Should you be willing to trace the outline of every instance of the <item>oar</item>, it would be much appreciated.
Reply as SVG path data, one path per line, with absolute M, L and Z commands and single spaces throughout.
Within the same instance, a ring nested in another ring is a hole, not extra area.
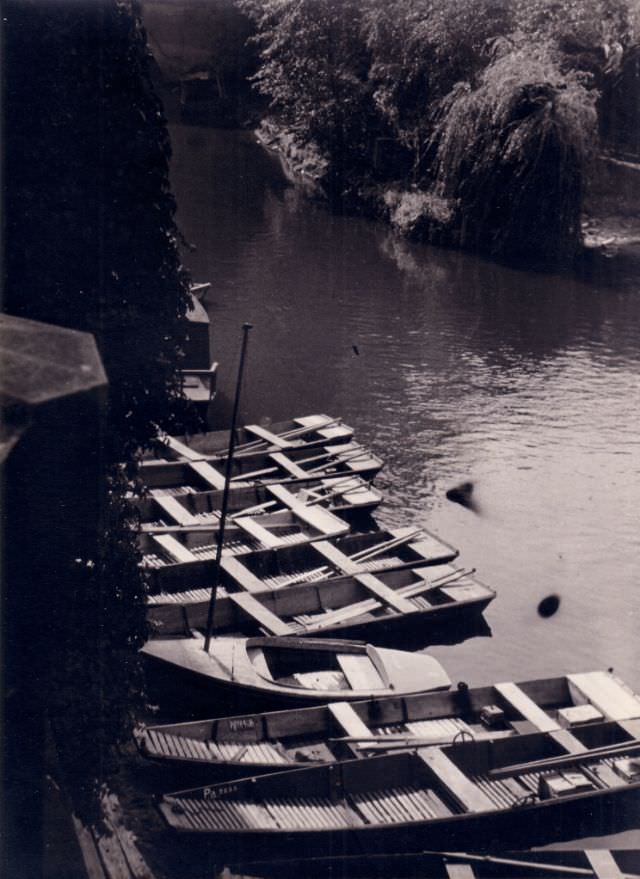
M 558 755 L 553 757 L 517 764 L 513 764 L 489 770 L 488 775 L 492 777 L 499 777 L 516 774 L 570 764 L 581 763 L 591 759 L 610 756 L 640 747 L 640 739 L 632 739 L 627 741 L 608 746 L 604 746 L 575 754 Z
M 370 598 L 343 607 L 325 615 L 316 622 L 311 623 L 305 627 L 306 631 L 312 633 L 324 630 L 338 623 L 347 621 L 353 617 L 376 610 L 383 606 L 384 602 L 375 598 Z M 417 584 L 412 584 L 398 589 L 396 594 L 405 598 L 409 598 L 431 589 L 441 587 L 473 573 L 475 569 L 466 570 L 460 569 L 429 582 L 425 580 Z
M 268 508 L 278 504 L 278 500 L 271 500 L 233 513 L 229 518 L 233 519 L 237 517 L 252 515 L 256 513 L 262 512 Z
M 547 872 L 560 873 L 569 876 L 596 876 L 595 872 L 588 868 L 574 867 L 514 859 L 485 855 L 479 855 L 462 852 L 424 852 L 421 854 L 436 855 L 441 857 L 472 862 L 483 862 L 492 864 L 536 870 L 538 874 Z M 635 879 L 631 874 L 624 874 L 628 879 Z
M 271 473 L 277 473 L 279 467 L 275 467 L 265 468 L 247 473 L 239 474 L 231 478 L 230 482 L 247 480 L 253 478 Z
M 422 533 L 419 529 L 404 536 L 396 537 L 373 547 L 369 547 L 358 552 L 351 556 L 351 560 L 357 562 L 368 560 L 380 554 L 410 541 Z
M 280 439 L 289 440 L 316 430 L 320 430 L 342 423 L 342 418 L 337 418 L 325 423 L 313 426 L 304 426 L 286 431 L 280 434 L 276 434 Z M 259 438 L 236 446 L 235 455 L 246 455 L 247 451 L 255 451 L 261 446 L 267 447 L 272 444 L 267 440 Z M 211 456 L 215 458 L 226 455 L 226 450 L 221 450 L 220 452 Z
M 334 468 L 347 463 L 363 458 L 371 458 L 369 451 L 362 449 L 357 451 L 351 452 L 345 454 L 339 453 L 331 453 L 324 456 L 327 460 L 325 463 L 309 469 L 306 471 L 310 476 L 328 468 Z M 299 465 L 307 462 L 297 462 Z
M 404 536 L 393 538 L 374 547 L 369 547 L 354 554 L 346 557 L 353 561 L 359 563 L 363 561 L 368 561 L 372 558 L 411 540 L 422 533 L 419 529 Z M 320 574 L 332 572 L 330 565 L 323 565 L 318 568 L 295 574 L 290 578 L 281 582 L 278 586 L 278 589 L 305 581 L 310 577 Z

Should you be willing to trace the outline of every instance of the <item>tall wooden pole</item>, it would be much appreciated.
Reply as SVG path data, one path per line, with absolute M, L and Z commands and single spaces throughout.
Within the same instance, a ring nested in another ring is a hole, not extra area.
M 230 430 L 229 445 L 226 463 L 225 478 L 218 533 L 216 553 L 208 612 L 205 642 L 204 647 L 205 652 L 209 651 L 212 634 L 221 558 L 224 541 L 226 519 L 234 450 L 236 441 L 236 421 L 238 412 L 245 358 L 248 341 L 248 334 L 252 327 L 250 323 L 243 323 L 243 335 L 234 402 Z

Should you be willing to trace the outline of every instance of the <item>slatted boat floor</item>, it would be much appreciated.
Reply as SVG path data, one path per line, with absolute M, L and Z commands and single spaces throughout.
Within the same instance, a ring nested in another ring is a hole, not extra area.
M 150 496 L 178 496 L 197 493 L 195 487 L 184 485 L 180 486 L 150 489 Z
M 212 740 L 204 741 L 151 729 L 146 731 L 146 746 L 149 753 L 162 757 L 176 757 L 205 762 L 239 762 L 283 765 L 290 762 L 287 756 L 274 744 L 267 742 L 253 743 L 231 742 L 218 743 Z
M 264 584 L 274 589 L 279 588 L 293 580 L 297 582 L 312 582 L 321 580 L 339 573 L 336 567 L 327 565 L 320 569 L 316 567 L 306 571 L 302 569 L 298 571 L 294 570 L 284 573 L 262 577 Z M 358 568 L 360 572 L 375 571 L 401 566 L 403 563 L 402 559 L 396 556 L 381 556 L 369 561 L 358 562 Z
M 191 798 L 168 799 L 177 822 L 187 829 L 202 830 L 256 829 L 310 830 L 354 827 L 369 824 L 391 824 L 424 820 L 449 816 L 453 813 L 432 789 L 415 786 L 403 786 L 376 790 L 371 792 L 351 795 L 337 803 L 322 797 L 291 797 L 265 798 L 260 801 L 224 800 L 207 800 Z
M 147 604 L 152 605 L 162 605 L 170 603 L 181 604 L 187 602 L 207 602 L 210 598 L 211 592 L 211 588 L 203 587 L 205 588 L 185 589 L 178 592 L 162 592 L 147 596 Z M 217 586 L 217 597 L 227 597 L 228 593 L 223 586 Z
M 367 823 L 378 824 L 394 823 L 430 819 L 451 815 L 452 813 L 432 789 L 415 786 L 403 786 L 350 795 L 350 799 L 359 813 Z

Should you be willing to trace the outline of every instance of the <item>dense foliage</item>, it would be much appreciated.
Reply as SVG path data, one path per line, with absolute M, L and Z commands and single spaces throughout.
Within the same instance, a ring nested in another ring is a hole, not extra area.
M 237 0 L 254 22 L 262 55 L 255 86 L 271 100 L 271 116 L 303 145 L 310 143 L 319 148 L 331 172 L 324 181 L 327 193 L 337 204 L 370 203 L 374 190 L 391 220 L 407 232 L 479 250 L 499 258 L 570 262 L 580 242 L 579 216 L 585 180 L 597 137 L 599 99 L 638 39 L 638 11 L 631 0 L 423 0 Z
M 16 315 L 93 332 L 109 379 L 108 404 L 96 409 L 82 405 L 63 407 L 64 418 L 45 412 L 46 436 L 32 428 L 8 461 L 6 500 L 15 501 L 7 525 L 8 612 L 6 620 L 11 698 L 33 703 L 66 732 L 59 737 L 71 746 L 65 756 L 86 793 L 110 766 L 114 745 L 128 734 L 131 708 L 141 688 L 135 653 L 144 635 L 144 585 L 123 499 L 139 448 L 148 445 L 159 424 L 177 431 L 189 416 L 177 380 L 188 298 L 188 280 L 181 267 L 176 244 L 175 207 L 168 180 L 169 142 L 161 107 L 151 87 L 145 36 L 135 6 L 124 0 L 94 0 L 82 4 L 19 0 L 4 3 L 5 78 L 4 95 L 7 137 L 4 142 L 5 218 L 4 309 Z M 115 465 L 121 460 L 130 464 L 127 474 Z

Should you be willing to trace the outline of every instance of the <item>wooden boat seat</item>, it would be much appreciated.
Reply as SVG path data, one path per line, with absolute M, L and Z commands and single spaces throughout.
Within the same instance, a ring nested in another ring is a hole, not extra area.
M 289 625 L 267 608 L 252 595 L 248 592 L 230 594 L 228 599 L 232 602 L 244 613 L 257 623 L 268 635 L 288 635 L 292 634 L 292 630 Z
M 364 738 L 371 737 L 371 731 L 362 720 L 351 705 L 345 702 L 337 702 L 328 704 L 328 710 L 346 736 L 358 738 Z
M 569 730 L 563 729 L 550 732 L 550 737 L 568 753 L 578 754 L 583 753 L 588 750 L 584 744 L 578 740 Z
M 221 474 L 206 461 L 192 461 L 190 465 L 192 470 L 196 473 L 209 485 L 214 489 L 220 490 L 224 489 L 225 480 L 222 474 Z
M 307 829 L 311 830 L 331 828 L 345 828 L 362 825 L 364 823 L 356 812 L 344 801 L 336 803 L 327 798 L 317 797 L 281 797 L 277 798 L 262 799 L 262 804 L 275 824 L 282 829 L 290 829 L 294 830 Z
M 359 563 L 354 562 L 344 553 L 328 542 L 323 540 L 314 543 L 314 547 L 325 558 L 340 571 L 346 574 L 358 574 L 363 570 Z
M 375 577 L 371 574 L 356 574 L 355 579 L 371 593 L 385 604 L 391 607 L 400 613 L 411 613 L 416 610 L 412 602 L 398 594 L 383 582 Z
M 349 796 L 349 801 L 368 824 L 386 824 L 402 822 L 410 822 L 449 816 L 451 812 L 433 790 L 414 786 L 380 789 L 364 793 L 354 793 Z
M 258 425 L 246 425 L 245 430 L 246 432 L 258 437 L 270 444 L 282 449 L 290 447 L 292 443 L 276 434 Z
M 528 696 L 515 683 L 509 682 L 495 684 L 494 688 L 504 701 L 540 732 L 550 732 L 561 729 L 559 724 L 549 716 Z
M 458 863 L 446 863 L 445 867 L 448 879 L 475 879 L 475 874 L 470 864 Z
M 255 518 L 242 516 L 235 519 L 235 524 L 254 539 L 262 546 L 269 549 L 277 548 L 283 546 L 283 540 L 279 537 L 260 524 Z
M 595 671 L 590 673 L 572 674 L 566 676 L 572 696 L 576 705 L 587 701 L 593 704 L 606 717 L 611 720 L 617 721 L 635 718 L 640 718 L 640 699 L 627 688 L 621 681 L 604 671 Z
M 596 879 L 623 879 L 624 875 L 618 866 L 611 852 L 607 849 L 590 850 L 586 849 L 585 855 Z
M 161 507 L 164 513 L 172 520 L 179 525 L 184 526 L 188 526 L 198 524 L 198 519 L 194 516 L 180 503 L 173 496 L 160 496 L 155 499 L 156 504 Z
M 298 478 L 308 478 L 309 474 L 304 469 L 294 462 L 281 452 L 274 452 L 269 455 L 270 459 L 284 469 L 291 477 Z
M 352 690 L 361 690 L 366 691 L 373 690 L 383 689 L 387 688 L 378 671 L 371 661 L 368 655 L 348 654 L 337 654 L 336 658 Z
M 221 568 L 241 587 L 248 592 L 261 592 L 264 588 L 264 582 L 257 577 L 244 565 L 236 558 L 229 556 L 222 559 L 221 564 Z
M 192 562 L 196 560 L 196 556 L 192 552 L 173 536 L 169 534 L 164 534 L 160 535 L 151 535 L 152 544 L 157 544 L 161 551 L 175 562 Z
M 458 768 L 440 748 L 435 747 L 419 748 L 416 753 L 456 802 L 461 806 L 464 811 L 479 812 L 495 809 L 495 804 L 480 788 Z
M 179 441 L 176 437 L 163 435 L 161 447 L 165 447 L 169 454 L 168 456 L 177 459 L 183 459 L 191 461 L 199 461 L 203 459 L 202 453 L 193 449 L 187 445 Z

